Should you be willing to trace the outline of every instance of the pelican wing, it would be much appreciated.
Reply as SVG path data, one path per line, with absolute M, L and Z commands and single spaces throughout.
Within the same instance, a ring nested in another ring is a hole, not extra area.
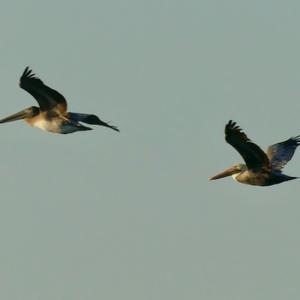
M 67 104 L 65 99 L 60 93 L 53 89 L 47 86 L 38 78 L 32 72 L 32 70 L 26 67 L 20 79 L 20 87 L 25 90 L 33 96 L 37 101 L 42 111 L 51 110 L 55 108 L 61 113 L 65 113 L 67 109 Z
M 97 116 L 92 114 L 76 113 L 68 112 L 68 115 L 71 120 L 78 122 L 82 122 L 87 124 L 98 125 L 104 126 L 112 129 L 119 132 L 120 130 L 115 126 L 109 124 L 103 121 Z
M 262 168 L 270 168 L 270 163 L 268 158 L 264 151 L 258 146 L 252 142 L 236 123 L 230 120 L 225 127 L 225 140 L 236 149 L 243 158 L 246 163 L 248 169 L 255 171 L 259 170 Z
M 296 136 L 280 143 L 275 144 L 268 147 L 267 151 L 267 155 L 271 163 L 272 170 L 273 169 L 277 171 L 281 171 L 283 168 L 293 156 L 296 149 L 300 144 L 300 136 Z

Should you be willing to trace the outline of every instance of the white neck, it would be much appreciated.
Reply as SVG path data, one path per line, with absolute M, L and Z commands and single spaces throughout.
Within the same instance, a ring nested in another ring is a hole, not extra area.
M 238 173 L 236 173 L 232 175 L 232 178 L 236 181 L 238 181 L 237 178 L 240 174 L 240 172 Z

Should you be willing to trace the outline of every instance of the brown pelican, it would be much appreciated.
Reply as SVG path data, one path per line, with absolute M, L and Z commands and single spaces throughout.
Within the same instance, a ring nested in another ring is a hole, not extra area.
M 12 115 L 0 120 L 0 123 L 3 123 L 23 119 L 30 125 L 49 132 L 65 134 L 72 133 L 78 131 L 92 130 L 92 128 L 82 125 L 80 122 L 108 127 L 116 131 L 119 131 L 117 127 L 111 125 L 99 119 L 96 115 L 79 113 L 67 112 L 67 103 L 63 95 L 51 88 L 47 86 L 31 72 L 33 71 L 26 67 L 20 79 L 20 87 L 28 92 L 35 98 L 40 107 L 32 106 Z
M 243 158 L 246 164 L 238 164 L 210 178 L 210 181 L 232 175 L 233 178 L 238 182 L 252 185 L 267 186 L 276 184 L 298 178 L 285 175 L 281 172 L 283 168 L 293 156 L 296 149 L 300 144 L 300 135 L 279 143 L 269 146 L 266 153 L 258 146 L 249 139 L 236 123 L 230 120 L 225 127 L 225 141 L 235 148 Z

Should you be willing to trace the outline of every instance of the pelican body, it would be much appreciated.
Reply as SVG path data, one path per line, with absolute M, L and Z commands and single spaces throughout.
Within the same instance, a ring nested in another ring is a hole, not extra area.
M 296 149 L 300 144 L 300 136 L 293 137 L 285 141 L 269 146 L 266 153 L 261 148 L 251 141 L 235 122 L 230 120 L 225 127 L 225 140 L 238 151 L 243 158 L 246 164 L 237 164 L 210 178 L 211 181 L 232 175 L 233 179 L 241 183 L 259 186 L 268 186 L 299 178 L 286 175 L 282 173 L 282 169 L 293 156 Z
M 80 123 L 80 122 L 93 125 L 99 125 L 107 127 L 119 132 L 117 127 L 111 125 L 99 119 L 96 115 L 79 113 L 67 112 L 67 103 L 63 95 L 51 88 L 47 86 L 31 72 L 33 71 L 26 67 L 20 79 L 20 87 L 28 92 L 35 98 L 40 107 L 32 106 L 14 114 L 0 120 L 0 123 L 4 123 L 24 119 L 30 126 L 42 129 L 42 130 L 54 133 L 66 134 L 81 131 L 92 130 L 92 128 L 86 126 Z

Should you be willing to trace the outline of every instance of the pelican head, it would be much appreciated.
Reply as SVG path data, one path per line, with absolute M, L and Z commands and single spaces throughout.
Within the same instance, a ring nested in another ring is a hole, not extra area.
M 208 179 L 213 180 L 214 180 L 229 176 L 231 176 L 235 179 L 236 176 L 240 173 L 246 170 L 247 168 L 245 164 L 237 164 L 233 166 L 214 176 Z
M 22 119 L 26 119 L 31 118 L 39 114 L 40 113 L 40 109 L 39 108 L 35 106 L 31 106 L 31 107 L 25 109 L 12 115 L 11 115 L 0 120 L 0 123 L 4 123 L 18 120 Z

